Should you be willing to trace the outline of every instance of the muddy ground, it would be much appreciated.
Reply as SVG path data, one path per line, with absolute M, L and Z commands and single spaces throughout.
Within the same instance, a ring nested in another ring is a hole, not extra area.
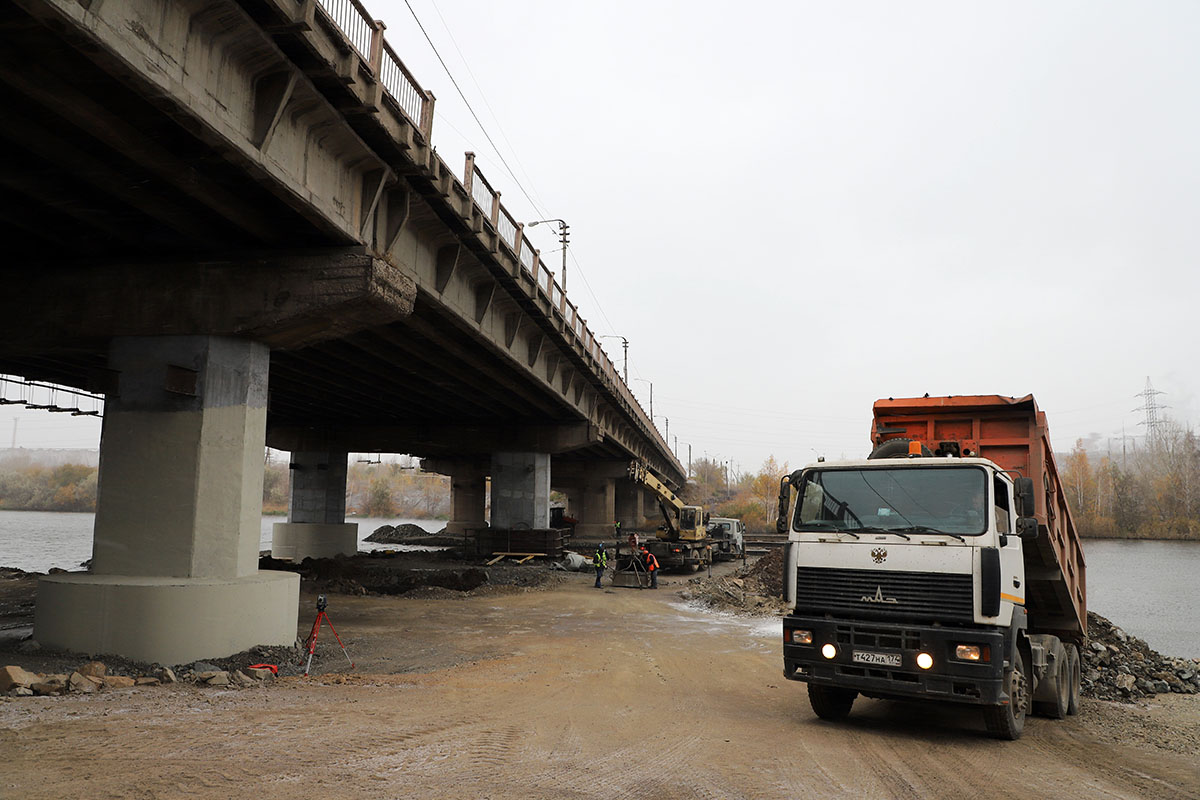
M 0 698 L 0 798 L 332 798 L 904 798 L 998 796 L 1141 798 L 1200 798 L 1200 695 L 1166 695 L 1125 704 L 1085 698 L 1081 715 L 1061 721 L 1030 717 L 1021 741 L 989 740 L 976 708 L 859 700 L 846 723 L 821 723 L 808 708 L 803 685 L 782 680 L 778 620 L 771 610 L 754 614 L 719 612 L 698 603 L 705 586 L 688 576 L 665 576 L 661 590 L 593 589 L 590 574 L 552 572 L 533 564 L 504 569 L 525 579 L 507 583 L 498 576 L 468 591 L 429 586 L 399 594 L 329 594 L 329 614 L 357 663 L 351 671 L 331 639 L 322 638 L 312 678 L 293 675 L 239 690 L 186 683 L 101 692 L 88 696 Z M 0 626 L 19 633 L 32 580 L 0 580 Z M 303 581 L 298 632 L 306 635 L 315 614 L 315 597 L 345 575 Z M 0 648 L 1 663 L 61 666 L 78 657 L 18 652 L 12 635 Z M 740 564 L 717 567 L 726 578 Z

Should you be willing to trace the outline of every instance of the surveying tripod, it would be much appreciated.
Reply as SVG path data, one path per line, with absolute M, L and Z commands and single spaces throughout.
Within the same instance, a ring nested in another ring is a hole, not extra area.
M 320 628 L 322 620 L 328 625 L 353 670 L 354 665 L 347 652 L 326 612 L 327 604 L 326 595 L 318 595 L 316 606 L 318 613 L 310 633 L 304 644 L 307 654 L 304 676 L 308 677 L 311 664 L 316 647 Z

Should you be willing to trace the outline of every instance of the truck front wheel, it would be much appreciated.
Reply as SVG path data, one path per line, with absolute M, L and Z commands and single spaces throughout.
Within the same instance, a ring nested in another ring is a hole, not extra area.
M 819 686 L 809 683 L 808 688 L 809 701 L 813 710 L 820 719 L 831 721 L 839 721 L 845 719 L 848 715 L 858 692 L 853 690 L 831 687 Z
M 986 728 L 993 737 L 1008 740 L 1016 740 L 1022 735 L 1029 699 L 1029 687 L 1025 664 L 1020 650 L 1016 648 L 1012 667 L 1005 674 L 1005 688 L 1010 701 L 1005 705 L 987 706 L 983 709 Z

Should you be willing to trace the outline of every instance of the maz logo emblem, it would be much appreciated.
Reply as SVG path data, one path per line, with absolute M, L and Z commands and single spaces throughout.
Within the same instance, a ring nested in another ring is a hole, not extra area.
M 887 559 L 887 551 L 883 548 L 876 548 L 871 551 L 871 557 L 875 563 L 881 563 Z
M 895 598 L 885 598 L 882 594 L 881 586 L 877 586 L 877 590 L 875 596 L 869 596 L 865 595 L 860 598 L 860 602 L 872 603 L 897 604 L 899 599 Z

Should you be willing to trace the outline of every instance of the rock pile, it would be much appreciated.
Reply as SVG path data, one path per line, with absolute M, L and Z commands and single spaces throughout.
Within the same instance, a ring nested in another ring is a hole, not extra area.
M 93 661 L 82 665 L 70 673 L 43 674 L 30 672 L 18 666 L 7 666 L 0 669 L 0 693 L 18 697 L 25 696 L 50 696 L 66 694 L 88 694 L 103 690 L 127 688 L 135 686 L 157 685 L 175 680 L 172 675 L 168 681 L 161 675 L 154 676 L 148 675 L 134 677 L 123 675 L 109 674 L 107 666 L 103 662 Z
M 257 646 L 244 652 L 227 657 L 172 667 L 132 661 L 116 656 L 107 657 L 105 661 L 93 660 L 74 667 L 68 666 L 71 662 L 58 656 L 50 659 L 57 671 L 37 672 L 14 665 L 0 667 L 0 696 L 20 697 L 94 693 L 107 690 L 178 683 L 243 688 L 272 680 L 278 675 L 298 675 L 302 668 L 297 647 L 284 646 Z M 275 665 L 275 669 L 256 667 L 267 664 Z M 36 644 L 29 640 L 22 644 Z
M 786 609 L 783 600 L 783 548 L 774 548 L 767 554 L 730 575 L 712 578 L 693 578 L 688 581 L 688 587 L 678 593 L 686 600 L 693 600 L 714 609 L 739 612 L 766 613 L 781 613 Z
M 408 523 L 395 526 L 387 525 L 380 526 L 370 536 L 366 537 L 365 541 L 376 543 L 404 543 L 413 538 L 426 537 L 433 535 L 420 526 Z
M 1081 650 L 1082 662 L 1081 694 L 1087 696 L 1110 700 L 1123 700 L 1170 692 L 1192 694 L 1200 692 L 1200 660 L 1166 657 L 1153 650 L 1142 640 L 1131 636 L 1102 616 L 1089 611 L 1088 618 L 1089 636 Z

